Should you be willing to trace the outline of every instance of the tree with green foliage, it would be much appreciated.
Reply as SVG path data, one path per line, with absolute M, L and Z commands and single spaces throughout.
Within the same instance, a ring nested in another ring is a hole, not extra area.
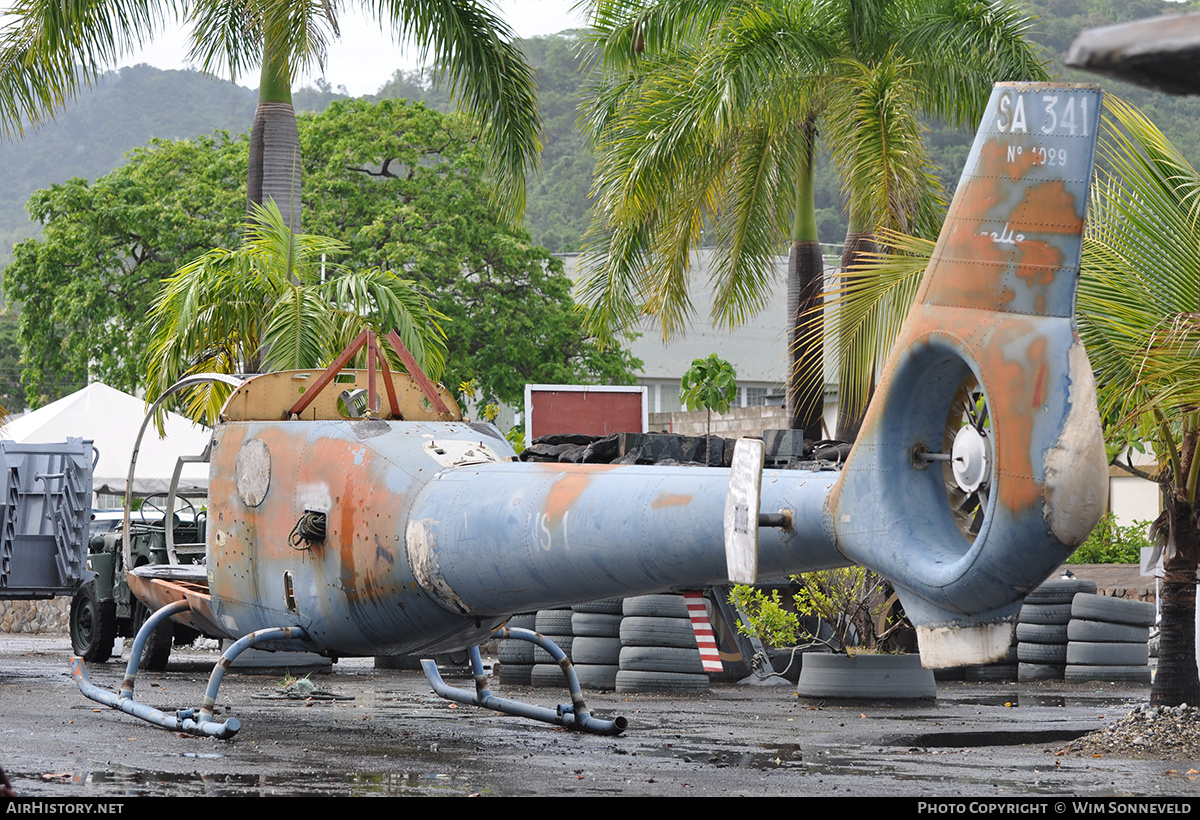
M 679 398 L 682 407 L 686 410 L 706 409 L 706 463 L 709 463 L 709 449 L 711 441 L 711 415 L 714 410 L 720 414 L 726 413 L 737 396 L 736 372 L 733 366 L 713 353 L 706 358 L 693 360 L 691 367 L 681 378 Z
M 191 58 L 206 72 L 222 71 L 234 80 L 259 65 L 259 100 L 252 127 L 247 172 L 247 215 L 252 216 L 252 205 L 276 201 L 293 231 L 299 231 L 301 192 L 300 146 L 291 94 L 293 79 L 312 68 L 323 70 L 328 42 L 338 34 L 337 5 L 277 2 L 245 4 L 214 0 L 183 4 L 126 0 L 66 5 L 50 0 L 15 0 L 5 11 L 10 18 L 0 31 L 0 134 L 12 136 L 53 116 L 83 85 L 93 83 L 119 59 L 155 36 L 168 18 L 187 23 L 191 29 Z M 406 0 L 365 4 L 366 11 L 392 32 L 398 44 L 413 41 L 447 79 L 452 92 L 479 123 L 480 137 L 488 147 L 488 164 L 496 198 L 506 217 L 516 222 L 524 210 L 525 172 L 536 163 L 541 141 L 533 77 L 508 27 L 488 6 L 475 0 L 448 0 L 435 4 Z
M 325 112 L 298 118 L 304 160 L 306 224 L 311 232 L 341 238 L 348 250 L 338 260 L 349 269 L 389 268 L 414 281 L 441 315 L 447 338 L 445 380 L 450 386 L 476 377 L 483 402 L 521 403 L 525 382 L 574 382 L 631 383 L 640 364 L 619 347 L 601 348 L 583 329 L 559 260 L 504 223 L 489 205 L 483 181 L 486 156 L 468 123 L 394 99 L 374 106 L 362 101 L 340 101 Z M 31 405 L 38 406 L 96 378 L 130 392 L 138 386 L 137 363 L 150 342 L 144 317 L 164 278 L 212 248 L 236 246 L 243 217 L 235 183 L 246 160 L 247 140 L 220 136 L 191 141 L 157 142 L 130 155 L 130 162 L 90 185 L 78 179 L 39 193 L 33 201 L 44 224 L 44 238 L 18 244 L 15 262 L 4 271 L 4 291 L 19 308 L 25 379 Z
M 347 250 L 340 242 L 318 235 L 292 233 L 275 203 L 257 207 L 236 250 L 212 249 L 167 278 L 148 315 L 152 340 L 142 360 L 147 400 L 155 400 L 180 379 L 190 375 L 255 373 L 322 367 L 332 361 L 366 328 L 382 336 L 395 329 L 423 371 L 433 379 L 440 378 L 445 356 L 444 335 L 437 314 L 411 281 L 379 268 L 360 270 L 343 267 L 334 260 Z M 231 388 L 223 382 L 209 382 L 190 389 L 186 394 L 187 414 L 195 420 L 214 425 Z M 395 369 L 404 365 L 389 347 L 384 349 Z
M 592 269 L 584 287 L 592 325 L 603 332 L 647 313 L 657 317 L 665 337 L 682 329 L 691 312 L 687 276 L 692 250 L 710 240 L 717 246 L 713 323 L 732 327 L 772 298 L 775 257 L 790 244 L 788 276 L 789 348 L 798 362 L 821 344 L 818 336 L 799 336 L 796 318 L 819 302 L 824 264 L 817 243 L 813 180 L 818 125 L 825 128 L 850 206 L 849 260 L 880 227 L 932 232 L 940 217 L 941 194 L 922 142 L 921 114 L 956 124 L 977 122 L 995 80 L 1046 78 L 1026 37 L 1027 20 L 1013 3 L 978 0 L 725 0 L 700 4 L 685 0 L 649 0 L 633 4 L 613 1 L 597 5 L 594 22 L 601 71 L 585 118 L 598 152 Z M 819 437 L 823 385 L 800 383 L 794 366 L 788 389 L 792 425 Z M 844 379 L 863 377 L 846 369 Z
M 434 308 L 446 316 L 448 384 L 476 379 L 481 401 L 520 405 L 525 384 L 577 382 L 631 384 L 639 363 L 620 347 L 602 348 L 582 327 L 560 259 L 531 242 L 526 232 L 505 226 L 481 195 L 481 177 L 486 158 L 461 120 L 394 99 L 373 105 L 360 101 L 336 102 L 324 115 L 301 118 L 303 149 L 314 161 L 305 165 L 313 211 L 309 224 L 327 234 L 348 236 L 348 265 L 401 269 L 430 293 Z
M 1200 260 L 1200 175 L 1141 112 L 1112 96 L 1106 97 L 1106 123 L 1085 238 L 1079 299 L 1081 334 L 1097 376 L 1098 400 L 1109 440 L 1147 442 L 1158 458 L 1157 471 L 1149 476 L 1161 486 L 1163 510 L 1152 529 L 1163 550 L 1164 576 L 1161 587 L 1161 625 L 1158 668 L 1151 692 L 1151 702 L 1169 706 L 1200 701 L 1200 679 L 1197 674 L 1195 628 L 1196 580 L 1200 554 L 1200 373 L 1195 356 L 1200 347 Z
M 28 203 L 29 214 L 42 225 L 42 239 L 28 239 L 13 247 L 14 259 L 3 271 L 3 288 L 9 304 L 17 305 L 25 401 L 35 408 L 82 387 L 94 378 L 131 393 L 138 384 L 138 361 L 149 340 L 145 316 L 162 280 L 209 248 L 234 245 L 244 212 L 244 200 L 237 191 L 245 169 L 246 142 L 222 134 L 188 141 L 156 141 L 131 153 L 128 162 L 91 184 L 77 178 L 35 193 Z

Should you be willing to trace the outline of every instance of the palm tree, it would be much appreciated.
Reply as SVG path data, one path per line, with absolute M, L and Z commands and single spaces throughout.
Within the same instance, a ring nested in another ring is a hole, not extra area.
M 1175 705 L 1200 701 L 1195 649 L 1196 568 L 1200 559 L 1200 411 L 1200 369 L 1197 362 L 1200 338 L 1200 175 L 1141 112 L 1111 95 L 1106 95 L 1104 125 L 1084 240 L 1077 310 L 1081 335 L 1096 375 L 1099 403 L 1113 465 L 1160 484 L 1164 510 L 1152 527 L 1165 555 L 1159 663 L 1150 698 L 1157 704 Z M 832 295 L 839 307 L 850 312 L 854 333 L 840 340 L 842 356 L 864 362 L 884 354 L 906 313 L 934 247 L 931 241 L 897 234 L 885 238 L 896 250 L 873 255 L 861 265 L 861 275 Z M 1155 469 L 1145 472 L 1121 457 L 1130 444 L 1149 446 L 1159 459 Z M 865 401 L 865 384 L 853 400 Z
M 933 231 L 942 196 L 923 149 L 919 113 L 960 125 L 976 123 L 995 80 L 1045 78 L 1045 71 L 1023 36 L 1029 23 L 1010 3 L 979 0 L 660 0 L 640 4 L 600 2 L 592 20 L 601 63 L 594 101 L 583 114 L 597 150 L 597 212 L 584 295 L 592 328 L 604 334 L 626 325 L 641 312 L 655 316 L 666 338 L 682 329 L 692 312 L 686 282 L 691 250 L 716 235 L 714 324 L 734 325 L 771 299 L 775 255 L 789 242 L 788 300 L 794 358 L 819 349 L 820 339 L 800 336 L 795 319 L 819 301 L 823 266 L 816 235 L 812 179 L 819 123 L 825 126 L 848 200 L 852 226 L 846 247 L 856 248 L 880 226 Z M 801 385 L 795 365 L 788 382 L 793 426 L 819 433 L 822 383 Z
M 1124 442 L 1147 442 L 1158 457 L 1158 470 L 1145 476 L 1160 484 L 1164 510 L 1152 527 L 1163 548 L 1165 576 L 1161 588 L 1161 630 L 1158 667 L 1151 694 L 1151 702 L 1169 706 L 1200 701 L 1195 642 L 1196 573 L 1200 555 L 1200 509 L 1196 498 L 1200 472 L 1200 377 L 1197 356 L 1200 346 L 1200 175 L 1140 111 L 1108 95 L 1109 130 L 1100 148 L 1105 163 L 1098 172 L 1085 240 L 1079 301 L 1081 333 L 1097 375 L 1098 396 L 1108 438 L 1118 452 Z M 1125 469 L 1138 472 L 1126 459 Z
M 246 223 L 243 243 L 235 250 L 216 249 L 206 253 L 168 278 L 149 313 L 152 340 L 143 364 L 148 399 L 153 400 L 184 376 L 209 373 L 238 374 L 324 366 L 368 327 L 383 335 L 394 328 L 423 370 L 436 380 L 444 365 L 446 348 L 437 313 L 411 282 L 384 270 L 348 271 L 329 261 L 348 250 L 341 242 L 321 236 L 292 234 L 274 201 L 255 208 L 254 216 Z M 187 395 L 187 414 L 195 420 L 215 423 L 229 389 L 216 381 L 193 389 Z M 390 365 L 401 369 L 402 364 L 394 358 Z
M 205 71 L 225 71 L 233 80 L 260 65 L 259 101 L 252 128 L 247 197 L 248 216 L 255 205 L 275 200 L 287 215 L 290 228 L 300 230 L 299 146 L 291 100 L 291 81 L 314 66 L 323 70 L 327 43 L 338 34 L 337 4 L 271 0 L 248 3 L 212 0 L 184 3 L 126 0 L 65 4 L 49 0 L 15 0 L 4 12 L 12 18 L 0 31 L 0 134 L 9 137 L 56 114 L 83 84 L 90 84 L 119 59 L 159 33 L 169 19 L 192 25 L 191 57 Z M 467 111 L 480 122 L 481 137 L 489 147 L 494 198 L 508 219 L 518 221 L 524 209 L 525 177 L 540 152 L 540 121 L 536 106 L 534 77 L 506 24 L 478 0 L 446 0 L 437 4 L 413 0 L 365 3 L 367 11 L 393 32 L 397 42 L 414 41 L 438 66 Z

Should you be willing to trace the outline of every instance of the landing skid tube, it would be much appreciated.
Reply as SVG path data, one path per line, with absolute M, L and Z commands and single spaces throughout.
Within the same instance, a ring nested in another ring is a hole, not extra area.
M 225 672 L 239 654 L 258 643 L 269 641 L 304 639 L 308 637 L 302 627 L 268 628 L 251 633 L 238 640 L 224 651 L 211 673 L 201 709 L 178 710 L 173 716 L 133 700 L 133 691 L 141 655 L 148 637 L 160 623 L 173 615 L 190 609 L 187 601 L 179 601 L 160 608 L 147 619 L 135 637 L 124 679 L 118 692 L 114 693 L 103 690 L 91 683 L 86 673 L 82 658 L 76 657 L 71 658 L 72 673 L 84 697 L 146 721 L 161 728 L 197 735 L 227 739 L 233 737 L 240 728 L 240 721 L 234 716 L 223 722 L 212 720 L 217 693 Z
M 562 704 L 552 709 L 496 697 L 489 690 L 478 647 L 473 645 L 469 651 L 477 691 L 472 692 L 447 685 L 440 676 L 435 661 L 426 659 L 421 661 L 423 671 L 436 694 L 449 700 L 544 722 L 574 730 L 604 735 L 619 735 L 628 727 L 628 721 L 623 715 L 607 721 L 594 718 L 586 707 L 577 675 L 570 661 L 555 643 L 531 630 L 516 628 L 501 628 L 490 636 L 495 639 L 515 639 L 534 643 L 552 656 L 564 672 L 572 700 L 572 704 Z

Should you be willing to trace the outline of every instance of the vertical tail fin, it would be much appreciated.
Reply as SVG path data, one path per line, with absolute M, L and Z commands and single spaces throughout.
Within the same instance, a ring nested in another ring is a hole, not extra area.
M 1101 95 L 1097 85 L 1010 84 L 995 87 L 913 308 L 893 348 L 854 449 L 830 499 L 841 553 L 882 573 L 894 583 L 918 632 L 925 664 L 934 666 L 984 662 L 1006 652 L 1022 595 L 1049 574 L 1088 534 L 1107 503 L 1107 470 L 1091 368 L 1076 332 L 1074 313 L 1085 212 L 1094 157 Z

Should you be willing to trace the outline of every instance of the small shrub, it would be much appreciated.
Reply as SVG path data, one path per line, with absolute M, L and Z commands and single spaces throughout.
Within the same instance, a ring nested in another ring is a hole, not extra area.
M 730 594 L 730 603 L 745 614 L 751 623 L 749 628 L 742 622 L 738 622 L 738 631 L 742 634 L 757 638 L 769 646 L 778 648 L 794 645 L 799 631 L 799 618 L 796 614 L 785 609 L 778 590 L 772 590 L 769 596 L 761 589 L 745 585 L 735 585 Z
M 1067 564 L 1129 564 L 1140 562 L 1140 548 L 1152 546 L 1148 534 L 1151 522 L 1140 520 L 1130 525 L 1120 525 L 1110 511 L 1104 515 L 1088 537 L 1067 560 Z

